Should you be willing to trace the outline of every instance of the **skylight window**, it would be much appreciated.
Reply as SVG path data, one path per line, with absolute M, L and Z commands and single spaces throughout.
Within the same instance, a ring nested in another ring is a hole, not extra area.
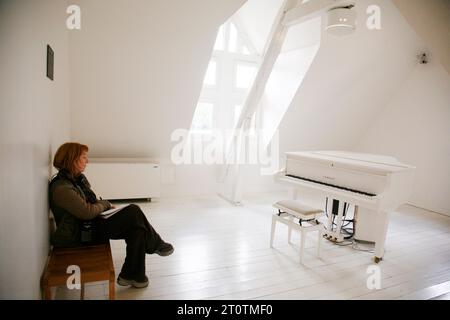
M 190 130 L 198 132 L 209 133 L 214 129 L 225 130 L 233 128 L 239 116 L 250 88 L 254 81 L 262 58 L 257 54 L 253 44 L 239 20 L 238 16 L 233 16 L 219 28 L 214 46 L 214 50 L 205 75 L 202 89 L 196 110 L 194 114 Z M 237 112 L 239 106 L 239 112 Z
M 217 81 L 217 65 L 216 61 L 212 61 L 214 60 L 210 61 L 208 67 L 204 80 L 204 84 L 210 86 L 215 86 Z
M 230 23 L 229 30 L 230 33 L 229 38 L 229 47 L 228 47 L 230 52 L 237 52 L 238 41 L 238 37 L 237 30 L 234 24 L 232 23 Z
M 235 84 L 236 88 L 241 89 L 249 89 L 253 83 L 254 80 L 258 69 L 257 65 L 251 64 L 246 64 L 240 63 L 236 65 L 235 80 Z
M 195 122 L 194 120 L 192 126 L 191 130 L 197 132 L 203 132 L 205 133 L 210 132 L 213 128 L 213 123 L 214 105 L 211 103 L 198 103 L 194 116 Z
M 215 44 L 214 49 L 215 50 L 219 51 L 223 51 L 225 48 L 225 29 L 223 24 L 219 29 Z
M 243 106 L 241 105 L 236 105 L 234 109 L 234 125 L 236 125 L 239 119 L 240 115 L 242 111 Z

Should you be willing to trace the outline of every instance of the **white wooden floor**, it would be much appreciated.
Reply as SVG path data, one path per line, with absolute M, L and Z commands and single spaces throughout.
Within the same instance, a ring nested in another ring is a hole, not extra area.
M 243 206 L 234 207 L 217 196 L 163 199 L 157 202 L 139 204 L 152 224 L 165 240 L 172 243 L 175 248 L 174 254 L 168 257 L 147 254 L 147 274 L 151 283 L 148 288 L 138 289 L 116 286 L 116 299 L 450 299 L 450 218 L 410 206 L 402 206 L 391 218 L 386 245 L 385 259 L 379 264 L 381 270 L 381 290 L 368 290 L 366 283 L 368 266 L 373 265 L 371 253 L 356 250 L 349 246 L 338 246 L 326 240 L 322 242 L 322 259 L 315 257 L 317 236 L 313 233 L 307 240 L 303 266 L 298 264 L 299 235 L 293 232 L 293 244 L 287 244 L 287 229 L 282 225 L 278 226 L 273 250 L 269 248 L 271 216 L 274 211 L 271 204 L 286 197 L 281 194 L 261 194 L 247 197 Z M 86 286 L 85 299 L 107 299 L 108 285 L 100 282 Z M 118 275 L 125 256 L 125 242 L 112 240 L 114 263 Z M 79 299 L 79 292 L 58 287 L 56 299 Z

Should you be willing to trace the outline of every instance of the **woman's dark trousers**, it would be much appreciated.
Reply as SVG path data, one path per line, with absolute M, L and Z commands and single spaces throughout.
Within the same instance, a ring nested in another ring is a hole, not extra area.
M 96 218 L 96 236 L 98 241 L 105 241 L 111 239 L 125 239 L 126 243 L 126 257 L 121 271 L 120 276 L 126 279 L 131 279 L 137 281 L 143 281 L 145 278 L 145 253 L 153 254 L 161 244 L 164 243 L 160 236 L 150 224 L 142 211 L 137 205 L 131 204 L 107 219 Z

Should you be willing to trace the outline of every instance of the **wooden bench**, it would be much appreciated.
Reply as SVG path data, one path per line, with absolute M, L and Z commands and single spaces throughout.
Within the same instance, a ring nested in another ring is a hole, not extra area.
M 84 300 L 84 284 L 89 282 L 102 281 L 109 281 L 109 300 L 115 300 L 115 275 L 111 251 L 110 242 L 106 244 L 68 248 L 52 248 L 41 280 L 41 286 L 44 299 L 47 300 L 51 299 L 51 287 L 58 286 L 66 286 L 68 278 L 73 274 L 68 271 L 68 267 L 72 265 L 80 267 L 81 300 Z

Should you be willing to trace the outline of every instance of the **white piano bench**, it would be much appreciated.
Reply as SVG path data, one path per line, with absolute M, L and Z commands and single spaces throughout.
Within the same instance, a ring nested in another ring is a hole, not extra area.
M 318 236 L 317 255 L 320 259 L 321 249 L 321 243 L 325 229 L 323 225 L 317 220 L 324 214 L 323 210 L 310 207 L 298 200 L 285 200 L 275 203 L 273 206 L 278 209 L 278 213 L 275 213 L 272 217 L 271 237 L 270 242 L 270 247 L 273 248 L 273 243 L 277 221 L 288 226 L 288 243 L 291 243 L 291 237 L 292 229 L 299 230 L 301 235 L 300 250 L 300 255 L 299 262 L 303 264 L 303 255 L 306 237 L 308 232 L 318 231 Z

